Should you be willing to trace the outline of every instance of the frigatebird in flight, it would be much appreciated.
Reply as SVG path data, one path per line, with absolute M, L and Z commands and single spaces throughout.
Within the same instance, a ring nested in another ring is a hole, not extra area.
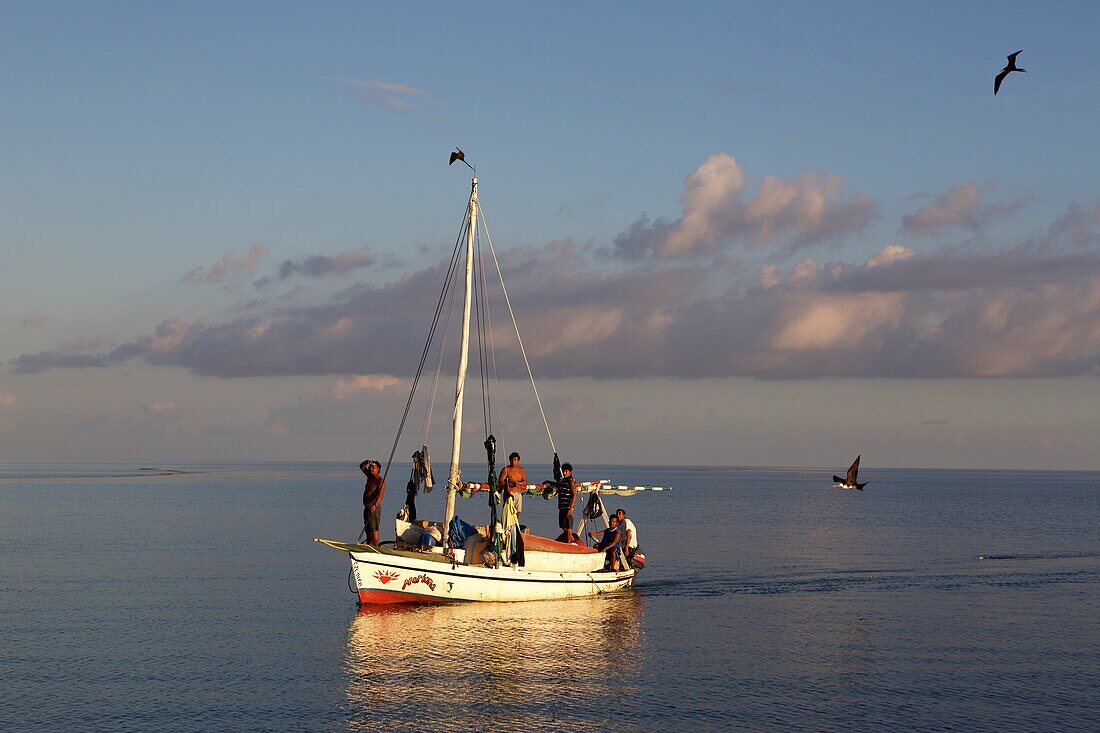
M 474 170 L 473 166 L 468 163 L 465 159 L 464 152 L 460 149 L 456 147 L 455 152 L 450 153 L 449 165 L 453 164 L 456 160 L 460 161 L 464 163 L 473 170 Z
M 857 455 L 857 457 L 847 472 L 846 478 L 842 479 L 839 476 L 833 475 L 833 479 L 838 487 L 846 489 L 856 489 L 862 491 L 869 482 L 859 483 L 857 481 L 858 471 L 861 457 Z
M 1023 72 L 1027 70 L 1016 66 L 1016 58 L 1022 51 L 1022 49 L 1007 56 L 1008 63 L 996 77 L 994 87 L 994 94 L 996 95 L 1002 82 L 1008 74 L 1014 71 Z

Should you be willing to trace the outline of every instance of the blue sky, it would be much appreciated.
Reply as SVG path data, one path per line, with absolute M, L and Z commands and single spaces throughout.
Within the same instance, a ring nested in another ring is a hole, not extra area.
M 456 144 L 476 163 L 492 235 L 525 293 L 520 319 L 547 343 L 536 362 L 576 460 L 767 465 L 845 465 L 860 450 L 871 465 L 1099 468 L 1097 374 L 1100 361 L 1100 181 L 1095 177 L 1097 95 L 1093 35 L 1100 13 L 1093 4 L 810 4 L 427 5 L 412 9 L 354 4 L 37 4 L 5 7 L 0 28 L 4 112 L 0 117 L 0 313 L 0 459 L 351 459 L 392 437 L 408 377 L 407 345 L 425 328 L 426 287 L 459 225 L 469 178 L 442 162 Z M 991 83 L 1007 54 L 1022 48 L 1021 67 L 994 98 Z M 516 447 L 546 450 L 520 427 Z M 512 384 L 517 418 L 527 410 L 519 382 Z

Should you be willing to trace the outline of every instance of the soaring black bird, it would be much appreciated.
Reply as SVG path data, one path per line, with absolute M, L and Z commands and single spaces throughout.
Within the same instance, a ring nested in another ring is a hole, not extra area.
M 869 482 L 858 483 L 857 478 L 860 461 L 861 456 L 857 455 L 857 457 L 848 470 L 846 478 L 842 480 L 839 476 L 833 475 L 833 479 L 838 487 L 846 489 L 856 489 L 862 491 Z
M 1016 67 L 1016 58 L 1022 51 L 1022 49 L 1007 56 L 1008 63 L 996 77 L 994 87 L 994 94 L 996 95 L 1002 82 L 1007 75 L 1013 71 L 1026 72 L 1026 69 Z
M 464 152 L 460 149 L 456 147 L 455 152 L 450 153 L 449 165 L 453 164 L 457 160 L 462 162 L 472 169 L 474 168 L 465 160 Z

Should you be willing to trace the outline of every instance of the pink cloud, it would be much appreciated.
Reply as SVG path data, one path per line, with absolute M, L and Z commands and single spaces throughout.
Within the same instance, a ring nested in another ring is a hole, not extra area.
M 281 281 L 296 276 L 319 278 L 349 272 L 353 270 L 369 267 L 378 263 L 379 257 L 364 247 L 332 255 L 311 255 L 295 260 L 286 260 L 279 265 L 275 276 L 261 278 L 254 283 L 258 288 L 267 285 L 275 278 Z
M 599 253 L 562 240 L 542 247 L 520 247 L 501 253 L 501 263 L 536 376 L 616 378 L 667 376 L 684 378 L 746 376 L 770 379 L 833 376 L 892 377 L 1028 377 L 1100 374 L 1100 248 L 1081 237 L 1059 235 L 1088 228 L 1091 209 L 1081 208 L 1074 227 L 1052 226 L 1050 239 L 1002 248 L 951 246 L 923 252 L 889 243 L 863 261 L 737 262 L 688 257 L 606 265 Z M 329 405 L 367 390 L 386 391 L 415 369 L 447 262 L 440 261 L 385 283 L 370 281 L 349 286 L 326 299 L 306 305 L 272 304 L 258 315 L 211 322 L 168 318 L 153 331 L 105 353 L 67 353 L 57 350 L 21 355 L 10 362 L 15 371 L 31 373 L 53 368 L 103 367 L 132 358 L 224 378 L 279 375 L 334 375 L 337 381 L 316 399 Z M 695 235 L 678 241 L 718 240 L 711 227 L 742 186 L 730 160 L 717 159 L 693 181 L 682 223 L 667 225 L 663 235 L 691 230 Z M 503 310 L 494 306 L 493 334 L 499 373 L 519 380 L 527 376 Z M 780 185 L 761 199 L 764 219 L 793 206 Z M 804 202 L 793 209 L 806 208 L 811 220 L 821 208 Z
M 561 243 L 541 250 L 529 248 L 508 253 L 504 263 L 528 349 L 539 377 L 743 376 L 790 378 L 826 376 L 1045 376 L 1095 373 L 1100 367 L 1100 253 L 1074 253 L 1061 258 L 1032 249 L 986 252 L 945 248 L 923 256 L 896 245 L 887 246 L 862 264 L 805 260 L 784 270 L 771 264 L 760 281 L 737 286 L 705 267 L 628 268 L 607 272 L 585 267 L 576 248 Z M 101 366 L 138 355 L 153 364 L 181 366 L 200 374 L 229 377 L 287 374 L 349 374 L 369 370 L 368 376 L 338 378 L 327 398 L 341 400 L 367 389 L 386 389 L 416 365 L 420 348 L 408 334 L 423 332 L 432 306 L 422 294 L 440 281 L 444 262 L 384 286 L 360 285 L 348 288 L 325 304 L 273 310 L 263 319 L 242 318 L 222 323 L 192 323 L 180 318 L 165 321 L 152 334 L 82 363 L 44 353 L 17 358 L 17 370 L 35 371 L 58 366 Z M 520 379 L 526 374 L 507 327 L 494 320 L 497 359 L 502 375 Z M 545 272 L 558 272 L 561 278 L 545 279 Z
M 419 95 L 424 94 L 424 90 L 401 83 L 394 83 L 377 80 L 359 80 L 341 77 L 334 77 L 333 80 L 356 86 L 364 87 L 401 94 Z
M 228 253 L 220 260 L 208 269 L 204 267 L 197 267 L 185 274 L 180 282 L 189 283 L 216 283 L 235 276 L 253 273 L 267 253 L 267 248 L 260 244 L 253 244 L 242 258 L 232 252 Z
M 862 230 L 875 217 L 875 207 L 869 198 L 858 194 L 845 198 L 843 180 L 837 175 L 808 172 L 796 179 L 784 180 L 772 175 L 764 179 L 753 196 L 746 197 L 747 187 L 743 171 L 734 158 L 725 153 L 716 153 L 685 179 L 682 213 L 677 221 L 640 219 L 616 238 L 613 252 L 621 257 L 636 258 L 651 254 L 662 260 L 713 254 L 729 244 L 741 244 L 753 250 L 777 243 L 789 251 Z
M 916 253 L 911 249 L 898 244 L 889 244 L 869 259 L 867 263 L 867 267 L 874 267 L 891 263 L 909 260 L 915 257 Z
M 777 317 L 782 325 L 769 344 L 775 351 L 797 351 L 850 348 L 863 344 L 871 332 L 883 328 L 896 328 L 901 324 L 905 311 L 902 295 L 895 293 L 862 293 L 842 295 L 824 294 L 794 300 L 788 310 Z
M 936 236 L 947 230 L 961 227 L 977 231 L 996 216 L 1011 213 L 1033 199 L 1030 195 L 1022 196 L 1003 204 L 983 204 L 982 187 L 972 182 L 967 182 L 953 187 L 939 196 L 932 202 L 922 207 L 912 214 L 903 217 L 900 231 L 911 236 Z
M 333 80 L 345 84 L 347 93 L 372 104 L 399 111 L 433 114 L 433 110 L 442 106 L 439 102 L 429 99 L 425 90 L 398 82 L 388 82 L 374 79 L 364 80 L 342 77 L 333 77 Z
M 347 399 L 364 391 L 385 391 L 400 384 L 400 379 L 390 375 L 355 375 L 338 378 L 329 388 L 325 394 L 331 399 L 339 401 Z

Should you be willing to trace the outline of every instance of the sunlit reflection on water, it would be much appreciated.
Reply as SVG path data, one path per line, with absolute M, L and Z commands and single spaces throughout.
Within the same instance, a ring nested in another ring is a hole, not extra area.
M 495 730 L 522 731 L 556 728 L 585 730 L 618 719 L 615 702 L 637 682 L 641 669 L 643 599 L 632 592 L 614 596 L 546 602 L 461 604 L 432 606 L 363 606 L 350 625 L 346 653 L 348 724 L 350 730 Z

